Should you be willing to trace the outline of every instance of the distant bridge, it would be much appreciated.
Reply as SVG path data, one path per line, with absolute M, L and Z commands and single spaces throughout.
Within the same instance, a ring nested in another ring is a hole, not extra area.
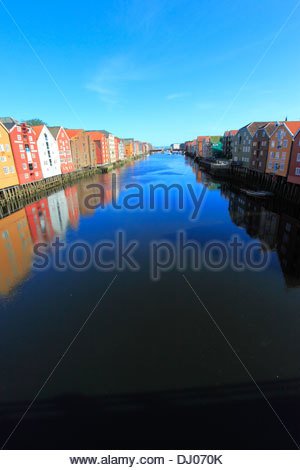
M 185 153 L 181 150 L 173 150 L 169 148 L 155 148 L 150 150 L 150 154 L 157 153 L 182 153 L 180 154 Z

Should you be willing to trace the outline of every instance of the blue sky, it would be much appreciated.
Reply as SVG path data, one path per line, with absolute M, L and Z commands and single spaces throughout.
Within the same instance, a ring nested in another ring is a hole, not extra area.
M 25 1 L 4 2 L 11 15 L 7 14 L 0 0 L 1 73 L 0 77 L 1 85 L 0 115 L 11 115 L 19 119 L 40 117 L 50 125 L 106 129 L 122 137 L 132 136 L 158 145 L 184 141 L 198 135 L 223 133 L 225 129 L 238 128 L 252 120 L 300 119 L 300 62 L 299 57 L 300 35 L 300 6 L 294 11 L 297 0 L 270 0 L 242 2 L 238 0 L 87 0 L 80 4 L 69 0 L 45 2 Z

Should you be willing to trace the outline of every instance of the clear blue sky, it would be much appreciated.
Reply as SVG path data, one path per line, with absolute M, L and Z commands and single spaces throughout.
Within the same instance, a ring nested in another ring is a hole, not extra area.
M 247 2 L 231 0 L 87 0 L 79 3 L 67 0 L 35 1 L 14 1 L 5 3 L 15 21 L 30 43 L 30 47 L 0 1 L 1 73 L 1 86 L 0 115 L 11 115 L 19 119 L 39 117 L 51 125 L 62 125 L 67 127 L 104 128 L 122 137 L 131 136 L 157 144 L 180 142 L 201 134 L 218 134 L 229 128 L 238 128 L 252 120 L 300 119 L 300 5 L 286 23 L 298 0 L 254 0 Z M 50 75 L 45 70 L 34 53 L 39 56 Z

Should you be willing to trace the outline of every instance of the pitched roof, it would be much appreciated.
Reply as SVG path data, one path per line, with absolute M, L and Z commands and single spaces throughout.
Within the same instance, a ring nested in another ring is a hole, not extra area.
M 96 141 L 97 140 L 102 140 L 104 136 L 102 132 L 98 131 L 86 131 L 86 132 L 90 137 L 91 139 Z
M 300 127 L 300 121 L 284 121 L 283 123 L 289 130 L 293 136 L 296 134 Z
M 4 125 L 7 129 L 8 130 L 12 129 L 14 126 L 19 124 L 20 123 L 13 118 L 9 117 L 0 117 L 0 120 Z
M 251 122 L 248 124 L 240 128 L 238 131 L 239 132 L 245 129 L 246 127 L 248 131 L 252 137 L 253 137 L 255 133 L 259 128 L 264 126 L 269 123 L 267 122 L 269 121 L 264 121 L 262 122 Z
M 268 123 L 263 125 L 258 128 L 258 130 L 264 130 L 267 134 L 270 137 L 278 125 L 282 124 L 282 122 L 275 121 L 273 122 L 268 122 Z
M 83 132 L 83 129 L 65 129 L 65 130 L 67 134 L 70 139 L 77 136 L 78 135 Z
M 41 125 L 37 126 L 32 126 L 33 131 L 34 130 L 37 137 L 38 139 L 39 137 L 41 132 L 44 126 L 45 125 Z
M 56 139 L 59 132 L 61 128 L 61 126 L 55 126 L 51 127 L 48 127 L 48 128 L 55 139 Z
M 238 130 L 228 130 L 230 131 L 225 131 L 224 135 L 227 136 L 233 136 L 237 134 L 238 132 Z
M 206 140 L 211 138 L 208 136 L 198 136 L 196 140 L 199 142 L 200 141 Z
M 249 132 L 253 137 L 254 135 L 258 128 L 259 128 L 269 123 L 267 122 L 252 122 L 246 126 Z

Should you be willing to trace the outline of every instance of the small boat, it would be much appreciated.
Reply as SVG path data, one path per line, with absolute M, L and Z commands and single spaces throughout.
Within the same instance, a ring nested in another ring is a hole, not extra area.
M 251 197 L 261 198 L 265 198 L 272 197 L 275 195 L 271 192 L 265 191 L 256 191 L 245 189 L 241 189 L 241 192 Z

